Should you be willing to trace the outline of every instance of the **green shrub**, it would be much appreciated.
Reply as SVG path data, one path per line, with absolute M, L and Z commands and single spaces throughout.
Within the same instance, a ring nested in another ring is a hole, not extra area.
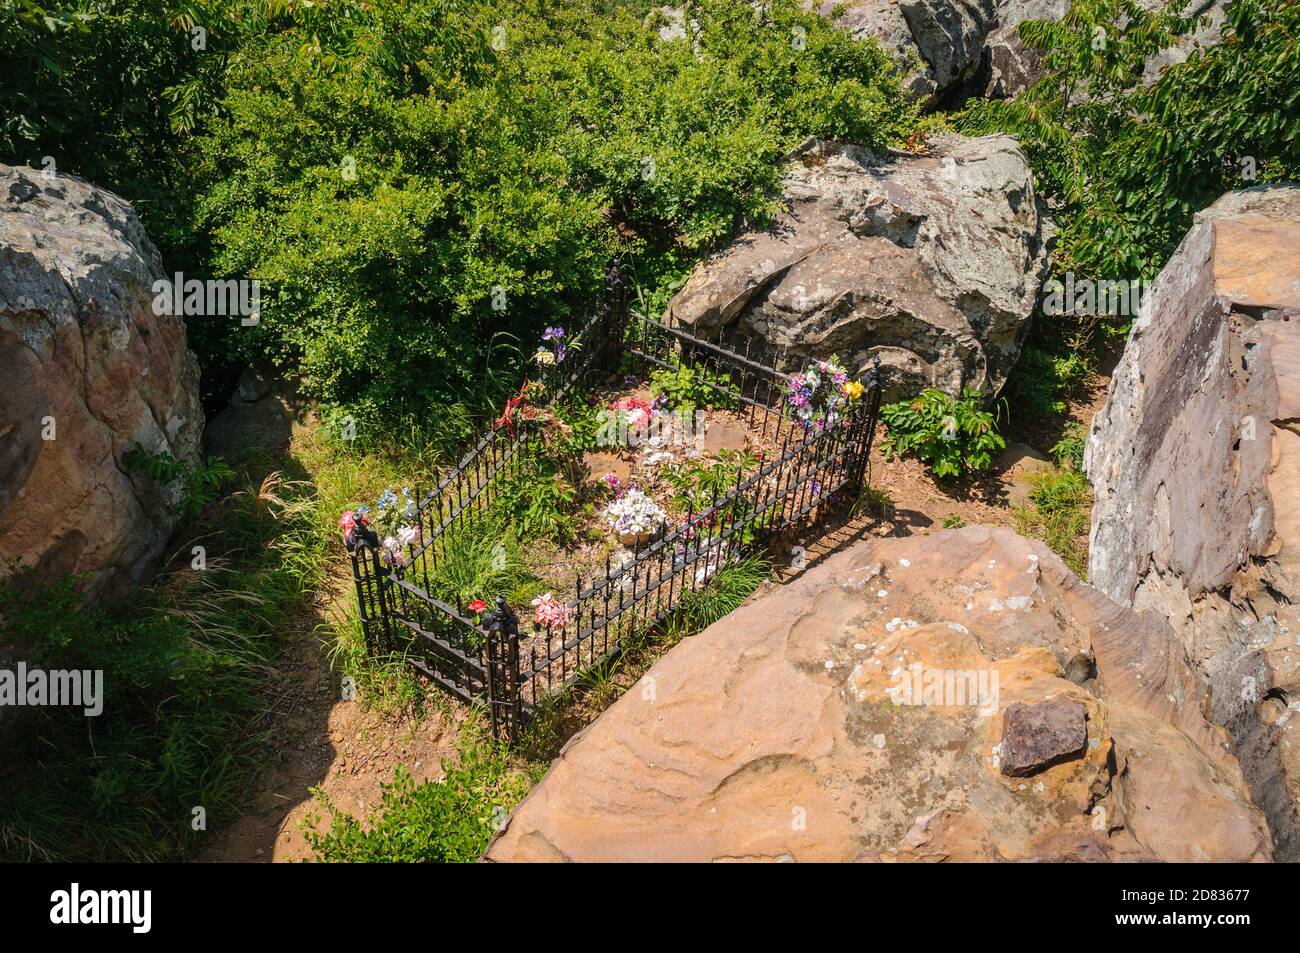
M 352 815 L 340 812 L 320 789 L 313 792 L 331 819 L 328 832 L 319 831 L 321 816 L 316 812 L 308 816 L 306 837 L 319 861 L 361 863 L 394 862 L 471 862 L 477 860 L 509 810 L 528 792 L 528 778 L 510 770 L 504 751 L 473 737 L 462 743 L 458 762 L 443 761 L 443 779 L 416 784 L 405 767 L 397 767 L 392 783 L 384 785 L 380 808 L 363 823 Z
M 1087 428 L 1081 423 L 1076 421 L 1067 425 L 1061 437 L 1050 450 L 1059 467 L 1070 468 L 1081 473 L 1083 469 L 1083 459 L 1087 438 Z
M 887 458 L 911 454 L 921 460 L 935 476 L 942 478 L 962 478 L 991 466 L 993 452 L 1005 447 L 1005 441 L 996 430 L 997 420 L 993 414 L 981 409 L 979 393 L 968 388 L 958 400 L 936 389 L 927 389 L 915 398 L 881 406 L 880 417 L 889 430 L 881 446 Z
M 1196 27 L 1194 19 L 1176 15 L 1185 5 L 1176 1 L 1150 11 L 1134 0 L 1076 0 L 1060 21 L 1025 21 L 1018 29 L 1027 46 L 1042 52 L 1043 78 L 1011 101 L 976 102 L 957 122 L 965 132 L 1010 132 L 1020 139 L 1035 171 L 1038 191 L 1050 202 L 1060 231 L 1053 258 L 1056 272 L 1074 271 L 1078 277 L 1124 280 L 1154 277 L 1190 227 L 1193 215 L 1225 192 L 1260 183 L 1286 181 L 1300 173 L 1300 6 L 1289 0 L 1234 0 L 1227 5 L 1221 42 L 1193 50 L 1182 63 L 1167 66 L 1150 87 L 1141 80 L 1147 59 Z
M 578 532 L 581 513 L 576 490 L 558 464 L 545 454 L 534 453 L 532 461 L 518 475 L 503 479 L 493 504 L 505 524 L 526 539 L 547 539 L 564 542 L 574 539 Z
M 1053 341 L 1045 343 L 1046 350 L 1033 345 L 1025 348 L 1011 374 L 1007 388 L 1008 401 L 1024 419 L 1033 419 L 1051 414 L 1066 414 L 1069 409 L 1069 400 L 1078 394 L 1081 386 L 1092 370 L 1092 362 L 1089 356 L 1074 347 Z
M 177 460 L 165 451 L 155 454 L 148 454 L 137 442 L 124 455 L 123 460 L 128 469 L 148 474 L 156 483 L 159 491 L 173 483 L 179 486 L 178 501 L 174 508 L 180 515 L 189 518 L 197 517 L 216 498 L 221 487 L 235 475 L 234 470 L 221 457 L 209 457 L 198 464 Z
M 226 55 L 219 102 L 198 124 L 193 175 L 198 194 L 195 226 L 211 237 L 210 271 L 263 282 L 262 320 L 256 328 L 225 327 L 209 349 L 245 362 L 264 359 L 304 376 L 311 392 L 380 427 L 474 393 L 475 408 L 496 407 L 515 381 L 482 395 L 482 382 L 492 365 L 482 345 L 500 331 L 531 343 L 545 325 L 573 325 L 617 252 L 629 253 L 641 289 L 670 279 L 738 227 L 764 220 L 776 207 L 783 154 L 809 134 L 844 137 L 878 148 L 909 131 L 916 121 L 886 55 L 788 0 L 777 0 L 761 26 L 748 4 L 702 0 L 690 12 L 701 31 L 694 42 L 662 42 L 635 11 L 590 0 L 546 6 L 520 0 L 472 3 L 455 0 L 340 2 L 329 4 L 331 30 L 323 29 L 320 10 L 293 4 L 263 28 L 246 27 L 239 46 Z M 805 51 L 789 42 L 796 24 L 808 33 Z M 496 27 L 504 28 L 504 50 L 492 46 Z
M 729 375 L 724 372 L 711 372 L 707 368 L 682 365 L 673 370 L 661 369 L 653 372 L 650 381 L 651 394 L 657 398 L 662 397 L 669 409 L 691 415 L 699 408 L 734 408 L 740 402 L 733 392 L 734 386 Z

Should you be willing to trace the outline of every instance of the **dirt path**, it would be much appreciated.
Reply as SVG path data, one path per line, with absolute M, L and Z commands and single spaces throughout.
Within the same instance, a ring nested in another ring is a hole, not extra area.
M 298 635 L 281 667 L 278 682 L 284 693 L 271 717 L 275 750 L 250 799 L 249 813 L 213 834 L 213 843 L 198 855 L 199 862 L 293 862 L 313 857 L 300 826 L 304 816 L 316 805 L 310 788 L 320 786 L 341 810 L 363 817 L 379 805 L 382 784 L 391 780 L 396 765 L 405 765 L 417 781 L 440 778 L 442 758 L 455 755 L 456 726 L 451 718 L 435 710 L 418 724 L 409 717 L 387 717 L 364 708 L 360 701 L 340 701 L 339 677 L 329 669 L 321 644 L 314 635 Z

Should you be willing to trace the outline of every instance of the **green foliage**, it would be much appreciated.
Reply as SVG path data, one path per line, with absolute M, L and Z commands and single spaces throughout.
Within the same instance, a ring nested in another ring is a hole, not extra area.
M 751 452 L 738 450 L 721 450 L 714 462 L 691 460 L 680 463 L 671 463 L 661 467 L 660 474 L 673 489 L 673 504 L 684 512 L 699 512 L 709 507 L 714 500 L 722 498 L 757 468 L 757 459 Z
M 1017 530 L 1025 535 L 1040 538 L 1081 578 L 1086 578 L 1087 562 L 1087 537 L 1090 521 L 1092 496 L 1089 485 L 1081 471 L 1072 467 L 1057 468 L 1045 467 L 1031 472 L 1028 477 L 1030 485 L 1030 505 L 1012 511 Z
M 726 503 L 722 501 L 758 469 L 757 457 L 747 451 L 722 450 L 715 462 L 691 461 L 663 466 L 660 473 L 673 490 L 672 504 L 689 516 L 697 538 L 707 539 L 741 522 L 751 511 L 751 503 L 747 495 L 740 495 Z M 754 526 L 746 524 L 734 530 L 734 538 L 741 543 L 750 543 L 754 537 Z M 707 521 L 693 518 L 714 505 L 716 500 L 718 508 Z
M 460 531 L 451 531 L 440 548 L 440 555 L 429 578 L 429 587 L 432 595 L 450 604 L 466 605 L 474 599 L 482 599 L 492 605 L 497 595 L 505 595 L 511 605 L 525 604 L 541 591 L 539 582 L 529 569 L 519 540 L 517 528 L 498 515 L 494 518 L 470 520 Z
M 391 783 L 384 785 L 380 808 L 364 822 L 338 809 L 321 789 L 313 792 L 330 817 L 329 831 L 320 832 L 321 816 L 315 812 L 307 817 L 307 840 L 319 861 L 361 863 L 394 862 L 473 862 L 483 853 L 500 820 L 528 792 L 528 778 L 511 770 L 504 751 L 472 734 L 462 741 L 458 760 L 443 762 L 443 778 L 416 785 L 406 767 L 398 766 Z
M 506 523 L 526 539 L 572 540 L 579 530 L 580 516 L 576 490 L 557 464 L 548 455 L 534 454 L 533 460 L 518 475 L 503 479 L 493 504 Z
M 973 472 L 990 468 L 992 452 L 1004 448 L 1006 443 L 996 429 L 997 420 L 993 414 L 982 409 L 978 393 L 968 388 L 959 400 L 935 389 L 927 389 L 915 398 L 881 406 L 880 417 L 889 431 L 881 445 L 887 459 L 913 453 L 939 478 L 964 478 Z
M 1070 399 L 1078 395 L 1082 385 L 1093 369 L 1093 362 L 1088 351 L 1058 340 L 1043 340 L 1043 348 L 1032 344 L 1024 349 L 1009 379 L 1007 390 L 1007 400 L 1025 420 L 1051 415 L 1068 413 Z
M 770 578 L 772 566 L 768 560 L 758 556 L 751 556 L 719 569 L 707 585 L 697 591 L 684 594 L 666 628 L 671 636 L 678 637 L 700 631 L 734 611 L 756 590 Z
M 650 381 L 651 394 L 657 398 L 662 396 L 670 409 L 688 414 L 694 413 L 697 408 L 733 408 L 740 403 L 729 374 L 722 371 L 714 372 L 703 366 L 679 365 L 675 370 L 659 369 L 652 373 Z
M 161 487 L 179 484 L 179 496 L 175 509 L 182 517 L 195 518 L 216 499 L 222 486 L 235 476 L 235 472 L 221 457 L 210 457 L 198 464 L 187 461 L 178 461 L 167 451 L 150 454 L 137 442 L 124 455 L 124 461 L 129 469 L 146 473 Z
M 610 412 L 598 402 L 563 402 L 553 408 L 556 414 L 569 429 L 569 433 L 552 456 L 571 460 L 602 449 L 602 440 L 608 439 L 610 431 Z
M 193 73 L 202 55 L 192 50 L 185 30 L 170 20 L 162 4 L 141 0 L 0 0 L 0 162 L 45 169 L 52 159 L 54 171 L 78 174 L 94 183 L 131 196 L 148 225 L 150 237 L 167 252 L 191 243 L 187 228 L 189 194 L 175 187 L 174 173 L 184 168 L 186 144 L 175 137 L 164 92 Z
M 244 362 L 264 358 L 304 374 L 312 391 L 368 421 L 387 422 L 480 387 L 486 363 L 480 342 L 505 329 L 529 342 L 547 324 L 568 324 L 600 282 L 615 251 L 633 252 L 639 282 L 681 270 L 683 253 L 694 258 L 743 224 L 760 221 L 773 210 L 783 153 L 810 133 L 846 136 L 876 147 L 907 131 L 915 119 L 884 54 L 784 0 L 774 3 L 769 25 L 758 26 L 748 5 L 712 0 L 692 4 L 700 54 L 687 42 L 664 42 L 633 13 L 592 1 L 544 6 L 522 0 L 471 3 L 454 0 L 330 4 L 343 29 L 323 38 L 297 5 L 228 55 L 219 108 L 201 124 L 194 174 L 199 191 L 196 225 L 211 234 L 213 272 L 257 278 L 263 282 L 262 318 L 256 329 L 230 327 L 213 347 Z M 788 37 L 796 23 L 808 30 L 808 50 L 794 51 Z M 494 289 L 505 289 L 506 311 L 490 307 Z M 504 27 L 504 51 L 491 44 L 497 26 Z M 499 406 L 500 391 L 482 403 Z
M 1026 44 L 1042 52 L 1045 77 L 1013 100 L 974 104 L 958 123 L 970 132 L 1007 131 L 1020 137 L 1036 173 L 1039 191 L 1055 206 L 1053 216 L 1061 228 L 1054 261 L 1057 272 L 1075 271 L 1078 276 L 1116 280 L 1154 277 L 1190 226 L 1193 215 L 1230 189 L 1296 178 L 1300 168 L 1300 7 L 1289 0 L 1234 0 L 1228 5 L 1222 41 L 1193 51 L 1183 63 L 1166 67 L 1153 86 L 1142 83 L 1143 63 L 1194 27 L 1194 20 L 1175 15 L 1179 2 L 1150 12 L 1133 0 L 1078 0 L 1059 22 L 1027 21 L 1018 28 Z M 1242 178 L 1253 162 L 1258 179 Z
M 944 529 L 951 529 L 964 528 L 966 525 L 964 518 L 959 515 L 954 513 L 949 515 L 944 518 L 941 524 Z
M 1087 438 L 1087 430 L 1083 424 L 1076 421 L 1067 425 L 1061 437 L 1050 450 L 1059 467 L 1068 468 L 1081 473 L 1083 469 L 1083 459 Z
M 153 861 L 174 858 L 194 846 L 199 835 L 191 829 L 191 808 L 204 805 L 210 826 L 229 822 L 236 816 L 255 764 L 258 716 L 266 710 L 267 668 L 281 643 L 267 634 L 285 630 L 322 578 L 323 560 L 332 550 L 317 527 L 316 499 L 297 485 L 281 484 L 278 491 L 236 493 L 220 504 L 221 514 L 199 529 L 208 560 L 203 572 L 190 569 L 190 546 L 183 546 L 185 566 L 165 575 L 155 586 L 134 593 L 130 607 L 114 611 L 84 608 L 71 578 L 43 580 L 29 568 L 19 568 L 0 583 L 0 644 L 18 647 L 30 666 L 51 669 L 98 669 L 104 672 L 104 713 L 88 719 L 79 708 L 22 708 L 0 741 L 0 760 L 11 768 L 0 776 L 0 858 L 7 860 Z

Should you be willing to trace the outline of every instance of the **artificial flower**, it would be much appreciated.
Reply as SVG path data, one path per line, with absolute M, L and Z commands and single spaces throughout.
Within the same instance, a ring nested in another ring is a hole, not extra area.
M 630 487 L 617 499 L 605 508 L 604 515 L 614 531 L 623 535 L 641 535 L 657 531 L 663 524 L 666 518 L 666 512 L 639 488 Z
M 535 608 L 535 624 L 548 630 L 566 625 L 569 619 L 570 611 L 568 607 L 558 602 L 550 591 L 532 600 L 532 604 Z

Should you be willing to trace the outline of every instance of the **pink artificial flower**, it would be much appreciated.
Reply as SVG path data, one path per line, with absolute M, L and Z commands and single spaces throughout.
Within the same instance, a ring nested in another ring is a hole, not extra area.
M 653 415 L 653 407 L 645 401 L 629 397 L 614 402 L 609 405 L 609 409 L 626 412 L 628 425 L 635 430 L 639 430 L 648 427 Z
M 345 539 L 351 536 L 355 530 L 358 524 L 363 525 L 369 525 L 368 517 L 363 513 L 358 521 L 355 512 L 350 510 L 343 513 L 339 521 L 339 527 L 342 532 Z
M 554 598 L 550 591 L 532 600 L 532 604 L 535 608 L 535 624 L 548 630 L 565 626 L 569 620 L 570 611 L 568 607 L 561 604 Z

